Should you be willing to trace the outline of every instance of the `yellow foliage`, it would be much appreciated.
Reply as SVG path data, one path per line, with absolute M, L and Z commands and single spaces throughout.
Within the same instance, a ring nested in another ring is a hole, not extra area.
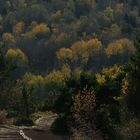
M 40 75 L 34 75 L 30 73 L 26 73 L 23 78 L 23 80 L 27 85 L 29 87 L 33 87 L 44 86 L 44 77 L 43 77 Z
M 69 77 L 71 72 L 70 66 L 66 64 L 64 64 L 61 69 L 61 71 L 64 76 L 65 77 Z
M 63 65 L 61 69 L 56 71 L 56 70 L 53 71 L 45 77 L 45 84 L 48 89 L 51 88 L 53 90 L 55 90 L 55 88 L 60 88 L 64 86 L 65 86 L 65 79 L 70 76 L 71 70 L 69 66 L 67 65 Z
M 98 53 L 101 48 L 102 45 L 101 41 L 100 41 L 96 38 L 92 39 L 91 39 L 87 41 L 87 46 L 89 50 L 89 53 L 93 54 L 96 53 L 94 54 Z
M 104 75 L 110 79 L 111 80 L 115 80 L 120 74 L 124 73 L 123 68 L 122 66 L 115 65 L 113 66 L 108 68 L 104 68 L 102 72 L 103 74 Z
M 65 75 L 60 71 L 55 71 L 54 69 L 54 71 L 50 73 L 50 74 L 45 77 L 45 84 L 49 89 L 49 87 L 51 88 L 54 87 L 52 88 L 56 87 L 59 87 L 60 89 L 60 87 L 65 85 Z
M 22 22 L 18 22 L 13 28 L 13 32 L 15 35 L 19 35 L 23 32 L 24 26 L 24 22 L 20 21 Z
M 74 43 L 71 48 L 73 53 L 73 60 L 76 61 L 80 61 L 84 64 L 86 64 L 88 60 L 89 56 L 89 55 L 86 42 L 84 41 L 81 41 Z
M 37 35 L 38 34 L 42 34 L 47 35 L 50 31 L 50 30 L 47 24 L 42 24 L 44 23 L 37 25 L 32 28 L 31 31 L 30 31 L 25 34 L 29 37 L 33 37 Z
M 96 74 L 96 79 L 97 83 L 101 85 L 105 84 L 106 80 L 104 75 Z
M 106 47 L 105 52 L 107 55 L 109 57 L 113 55 L 123 55 L 125 53 L 130 54 L 134 53 L 135 49 L 134 48 L 133 42 L 132 42 L 129 40 L 125 38 L 123 39 L 117 40 L 109 44 L 107 48 Z
M 7 57 L 11 59 L 14 58 L 15 58 L 19 59 L 23 61 L 27 61 L 28 59 L 26 55 L 19 49 L 9 49 L 6 54 Z
M 32 32 L 36 34 L 37 33 L 45 33 L 50 31 L 47 25 L 48 24 L 41 24 L 37 25 L 34 29 L 33 27 Z
M 101 41 L 100 42 L 97 38 L 93 38 L 95 39 L 92 39 L 85 41 L 84 40 L 80 41 L 77 42 L 72 45 L 71 48 L 61 48 L 57 53 L 57 58 L 60 60 L 73 62 L 77 62 L 81 64 L 87 64 L 88 61 L 90 56 L 94 56 L 94 54 L 98 54 L 101 49 L 102 44 Z
M 72 59 L 73 56 L 72 51 L 71 49 L 67 48 L 62 48 L 58 51 L 60 52 L 57 52 L 57 58 L 60 60 L 64 60 L 68 61 Z
M 7 32 L 3 34 L 2 37 L 3 41 L 8 43 L 12 43 L 16 41 L 15 40 L 14 36 L 10 33 Z
M 111 80 L 112 81 L 117 79 L 120 75 L 124 74 L 124 71 L 122 66 L 115 65 L 113 66 L 108 68 L 104 68 L 100 74 L 98 74 L 100 73 L 96 74 L 96 79 L 97 83 L 101 85 L 104 84 L 109 80 Z
M 129 82 L 127 78 L 125 78 L 124 80 L 123 78 L 122 85 L 122 92 L 123 94 L 127 94 L 129 90 Z

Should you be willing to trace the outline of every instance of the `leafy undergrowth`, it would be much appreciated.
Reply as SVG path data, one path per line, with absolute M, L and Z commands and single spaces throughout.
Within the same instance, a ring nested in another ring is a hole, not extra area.
M 18 118 L 14 120 L 13 124 L 19 126 L 32 126 L 34 124 L 32 119 L 24 117 L 20 117 L 22 118 Z
M 0 124 L 4 123 L 6 120 L 6 112 L 4 111 L 0 111 Z

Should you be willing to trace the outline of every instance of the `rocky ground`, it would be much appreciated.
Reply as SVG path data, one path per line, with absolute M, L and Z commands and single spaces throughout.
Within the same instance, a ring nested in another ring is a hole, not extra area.
M 3 125 L 4 126 L 0 126 L 0 140 L 24 140 L 24 138 L 20 135 L 20 131 L 18 127 L 13 126 Z

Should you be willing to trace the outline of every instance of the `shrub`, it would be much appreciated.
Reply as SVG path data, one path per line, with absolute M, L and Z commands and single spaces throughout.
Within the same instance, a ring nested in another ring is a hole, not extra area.
M 94 133 L 95 131 L 95 114 L 94 110 L 96 106 L 95 97 L 94 91 L 89 91 L 85 89 L 74 97 L 74 101 L 72 109 L 72 116 L 74 120 L 74 125 L 73 123 L 74 128 L 74 130 L 75 128 L 78 133 L 75 134 L 79 134 L 83 136 L 81 137 L 87 137 L 89 138 L 94 137 L 93 131 Z
M 14 122 L 14 125 L 20 126 L 24 125 L 25 126 L 32 126 L 33 125 L 33 121 L 31 119 L 24 117 L 19 117 L 21 118 L 17 118 Z
M 6 121 L 6 117 L 7 115 L 6 111 L 0 111 L 0 124 L 4 123 Z
M 60 113 L 62 114 L 59 114 L 58 118 L 55 120 L 51 127 L 51 128 L 53 132 L 63 134 L 67 134 L 69 131 L 68 118 L 66 115 L 67 114 Z
M 125 124 L 121 126 L 120 127 L 120 134 L 123 140 L 136 140 L 140 139 L 140 119 L 132 118 L 134 119 L 127 121 L 129 122 L 125 122 Z

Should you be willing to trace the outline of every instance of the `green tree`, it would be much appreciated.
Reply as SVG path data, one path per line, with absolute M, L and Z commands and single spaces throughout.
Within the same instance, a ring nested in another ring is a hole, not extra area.
M 114 20 L 114 10 L 110 7 L 106 7 L 106 9 L 104 11 L 104 15 L 110 19 L 110 20 Z
M 115 128 L 116 125 L 120 125 L 119 124 L 121 117 L 121 110 L 123 107 L 119 99 L 123 97 L 122 90 L 122 85 L 121 85 L 123 78 L 124 80 L 125 74 L 124 67 L 122 66 L 115 65 L 113 66 L 108 68 L 104 68 L 100 74 L 96 74 L 96 81 L 97 83 L 95 84 L 96 98 L 96 104 L 97 108 L 96 113 L 96 125 L 99 130 L 103 133 L 103 138 L 106 140 L 112 139 L 113 138 L 117 140 L 118 139 L 116 133 L 117 132 Z
M 136 52 L 131 59 L 130 63 L 129 61 L 128 69 L 129 67 L 128 72 L 128 90 L 126 90 L 127 95 L 126 96 L 127 101 L 128 105 L 129 108 L 131 112 L 135 112 L 134 113 L 139 115 L 140 113 L 139 107 L 140 105 L 139 101 L 140 97 L 139 91 L 140 83 L 140 39 L 138 38 L 135 42 Z
M 11 79 L 10 74 L 14 69 L 13 65 L 8 62 L 4 54 L 3 53 L 3 47 L 0 47 L 0 110 L 4 110 L 4 109 L 8 112 L 8 116 L 10 112 L 14 112 L 13 115 L 17 115 L 19 113 L 20 107 L 21 92 L 20 87 L 17 83 L 17 82 Z
M 25 74 L 28 69 L 28 58 L 24 52 L 17 48 L 15 49 L 8 49 L 6 55 L 7 60 L 13 65 L 17 68 L 14 69 L 14 71 L 12 71 L 12 77 L 14 78 L 18 78 Z

